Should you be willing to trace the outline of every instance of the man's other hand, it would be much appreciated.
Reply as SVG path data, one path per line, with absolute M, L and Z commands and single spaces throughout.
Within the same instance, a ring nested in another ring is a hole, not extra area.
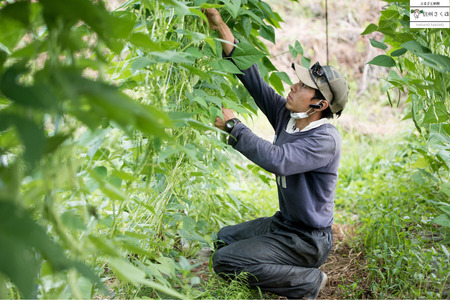
M 224 131 L 225 131 L 225 122 L 236 117 L 232 109 L 222 108 L 224 119 L 220 118 L 221 117 L 216 117 L 214 125 L 218 128 Z

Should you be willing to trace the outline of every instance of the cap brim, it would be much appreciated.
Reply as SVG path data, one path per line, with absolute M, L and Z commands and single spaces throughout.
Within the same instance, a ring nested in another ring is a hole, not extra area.
M 296 64 L 294 64 L 294 68 L 297 76 L 301 82 L 310 87 L 314 89 L 317 89 L 317 87 L 313 80 L 312 81 L 311 75 L 308 69 L 300 65 Z

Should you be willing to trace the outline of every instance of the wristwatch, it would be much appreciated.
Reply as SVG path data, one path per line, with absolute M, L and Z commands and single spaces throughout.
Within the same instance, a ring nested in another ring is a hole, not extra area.
M 240 120 L 236 118 L 232 118 L 234 119 L 231 119 L 227 121 L 226 120 L 225 126 L 225 130 L 227 133 L 231 133 L 232 130 L 236 124 L 240 123 Z

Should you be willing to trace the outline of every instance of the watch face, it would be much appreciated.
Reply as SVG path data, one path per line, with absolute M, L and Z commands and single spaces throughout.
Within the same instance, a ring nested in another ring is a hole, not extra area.
M 238 122 L 239 124 L 239 120 L 235 118 L 234 118 L 232 119 L 231 119 L 227 121 L 226 121 L 225 125 L 225 129 L 229 134 L 231 131 Z

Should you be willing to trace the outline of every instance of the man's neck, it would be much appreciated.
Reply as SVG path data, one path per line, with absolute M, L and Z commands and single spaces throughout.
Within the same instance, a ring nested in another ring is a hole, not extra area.
M 320 119 L 321 119 L 321 114 L 322 113 L 318 112 L 314 114 L 309 116 L 308 118 L 301 119 L 297 119 L 296 122 L 296 128 L 300 129 L 298 130 L 300 131 L 304 129 L 306 127 L 311 123 Z

